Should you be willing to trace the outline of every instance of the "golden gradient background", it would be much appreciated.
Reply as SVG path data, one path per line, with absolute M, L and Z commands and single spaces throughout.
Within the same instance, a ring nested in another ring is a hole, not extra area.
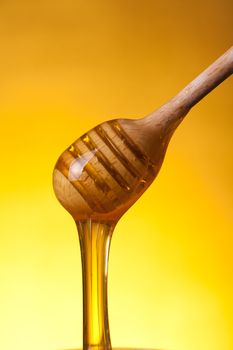
M 70 217 L 55 199 L 51 183 L 51 174 L 56 160 L 62 151 L 81 134 L 102 121 L 117 117 L 138 117 L 146 115 L 175 94 L 209 64 L 232 45 L 233 4 L 230 0 L 185 1 L 157 0 L 49 1 L 0 0 L 0 7 L 0 109 L 1 113 L 0 252 L 0 350 L 51 350 L 80 347 L 82 343 L 82 299 L 80 254 L 75 225 Z M 232 79 L 228 79 L 193 109 L 173 137 L 162 169 L 154 184 L 120 221 L 113 236 L 110 255 L 109 278 L 109 306 L 112 346 L 159 348 L 178 350 L 233 350 L 233 256 L 232 220 L 233 194 Z

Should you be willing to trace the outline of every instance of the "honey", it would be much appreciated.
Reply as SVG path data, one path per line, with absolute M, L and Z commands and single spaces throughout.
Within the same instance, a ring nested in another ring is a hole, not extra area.
M 98 222 L 93 222 L 91 219 L 84 222 L 77 222 L 80 242 L 82 262 L 83 290 L 83 349 L 110 350 L 111 346 L 108 316 L 107 291 L 107 276 L 108 260 L 110 244 L 114 227 L 115 226 Z

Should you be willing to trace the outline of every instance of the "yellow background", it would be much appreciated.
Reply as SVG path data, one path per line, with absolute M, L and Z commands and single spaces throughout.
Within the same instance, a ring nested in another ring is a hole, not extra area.
M 55 198 L 52 190 L 51 175 L 56 160 L 62 151 L 81 134 L 102 121 L 117 117 L 138 117 L 146 115 L 174 95 L 203 69 L 232 45 L 233 4 L 228 0 L 195 1 L 147 0 L 104 0 L 100 1 L 68 0 L 48 1 L 0 0 L 0 94 L 1 128 L 0 147 L 1 151 L 0 216 L 0 350 L 51 350 L 80 347 L 82 343 L 82 298 L 79 244 L 74 223 Z M 233 275 L 232 200 L 233 196 L 232 79 L 228 79 L 193 109 L 176 132 L 170 144 L 164 164 L 157 179 L 145 194 L 122 218 L 114 233 L 111 247 L 109 273 L 109 306 L 112 346 L 144 347 L 180 350 L 232 350 L 233 346 Z

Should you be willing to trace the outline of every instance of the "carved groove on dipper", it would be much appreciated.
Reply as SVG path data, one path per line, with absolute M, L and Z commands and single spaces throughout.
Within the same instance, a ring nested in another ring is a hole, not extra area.
M 109 162 L 108 158 L 104 155 L 102 151 L 100 151 L 95 143 L 88 134 L 86 134 L 81 137 L 82 140 L 89 149 L 93 151 L 96 151 L 95 155 L 98 159 L 101 164 L 103 165 L 106 170 L 113 178 L 124 190 L 129 191 L 131 190 L 130 186 L 122 176 L 113 165 Z
M 104 179 L 98 173 L 95 169 L 93 165 L 89 162 L 85 165 L 85 170 L 88 174 L 93 180 L 95 184 L 101 191 L 106 192 L 110 191 L 111 189 Z M 73 151 L 70 151 L 76 159 L 76 157 L 82 158 L 82 153 L 79 149 L 77 145 L 78 144 L 75 144 L 73 145 L 74 149 Z
M 105 211 L 103 207 L 99 201 L 92 195 L 94 194 L 90 194 L 88 190 L 83 184 L 81 181 L 72 181 L 72 183 L 69 179 L 69 168 L 63 158 L 64 157 L 60 157 L 56 165 L 56 169 L 62 173 L 67 179 L 70 183 L 79 193 L 87 203 L 91 209 L 95 211 L 97 210 L 101 212 L 103 212 Z
M 140 173 L 121 151 L 103 128 L 101 125 L 98 125 L 95 129 L 95 131 L 105 144 L 106 144 L 116 157 L 122 164 L 130 173 L 133 177 L 140 178 L 141 176 L 141 174 Z
M 116 120 L 113 120 L 108 122 L 111 127 L 116 133 L 123 141 L 136 157 L 142 162 L 144 166 L 147 166 L 148 160 L 147 156 L 144 154 L 142 152 L 129 136 L 123 129 L 120 125 Z

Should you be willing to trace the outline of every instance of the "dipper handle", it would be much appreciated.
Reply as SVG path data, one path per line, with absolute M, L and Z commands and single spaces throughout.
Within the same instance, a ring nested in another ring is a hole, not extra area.
M 145 119 L 152 121 L 155 117 L 157 121 L 166 122 L 166 118 L 169 118 L 168 123 L 172 118 L 176 119 L 182 117 L 187 114 L 188 111 L 205 96 L 210 92 L 233 73 L 233 46 L 221 56 L 199 75 L 183 89 L 174 97 L 157 110 L 153 112 Z

